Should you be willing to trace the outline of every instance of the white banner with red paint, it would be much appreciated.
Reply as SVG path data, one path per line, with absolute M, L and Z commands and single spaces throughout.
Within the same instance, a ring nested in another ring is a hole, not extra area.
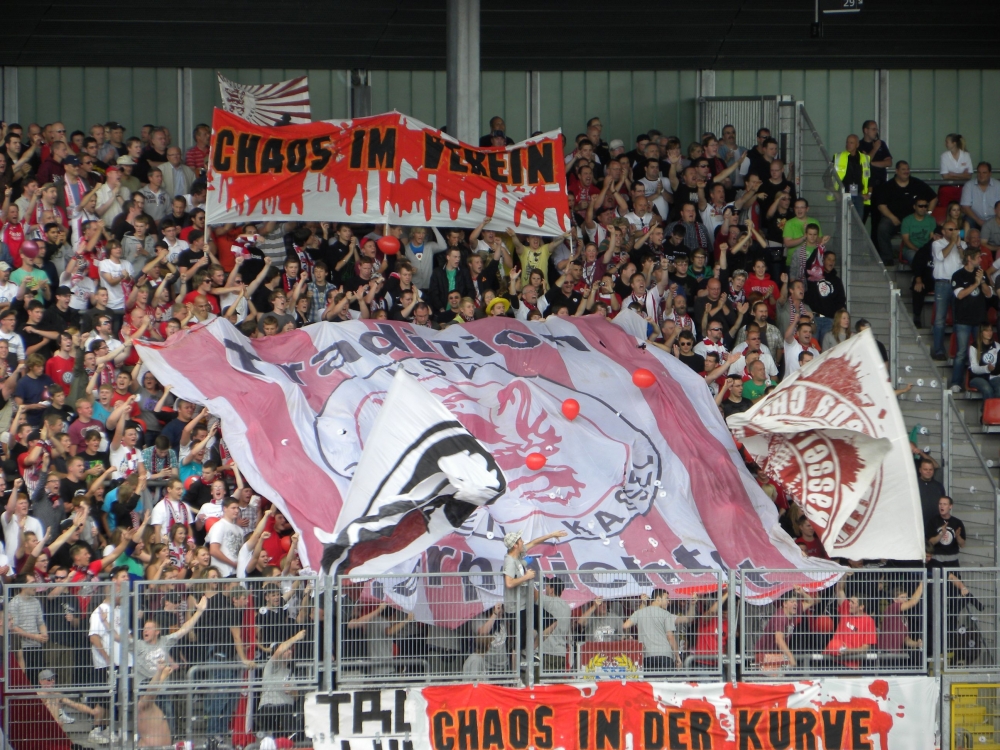
M 923 560 L 924 547 L 922 515 L 909 440 L 893 387 L 869 329 L 844 341 L 796 372 L 747 412 L 729 417 L 728 424 L 760 466 L 799 503 L 831 556 L 865 559 Z
M 489 229 L 503 231 L 510 227 L 527 234 L 556 235 L 571 229 L 562 142 L 558 131 L 546 133 L 507 147 L 475 148 L 405 115 L 396 112 L 351 120 L 318 122 L 272 127 L 252 123 L 217 108 L 214 117 L 206 211 L 208 224 L 269 220 L 328 221 L 416 226 L 439 225 L 474 227 L 484 222 Z
M 795 583 L 822 585 L 834 582 L 839 566 L 805 556 L 779 526 L 776 508 L 747 470 L 703 380 L 675 358 L 656 349 L 639 348 L 636 339 L 599 316 L 526 323 L 506 318 L 491 318 L 439 331 L 396 322 L 366 321 L 318 324 L 264 339 L 248 340 L 222 318 L 177 335 L 164 344 L 138 344 L 141 357 L 160 382 L 172 385 L 175 395 L 204 405 L 221 418 L 225 441 L 251 486 L 278 504 L 301 535 L 305 559 L 316 569 L 325 554 L 322 540 L 336 529 L 348 488 L 396 370 L 403 366 L 491 453 L 507 480 L 507 492 L 488 507 L 477 508 L 465 522 L 397 572 L 501 571 L 504 532 L 518 529 L 527 540 L 555 531 L 567 531 L 567 537 L 535 548 L 542 571 L 630 571 L 629 591 L 682 587 L 685 582 L 665 569 L 804 570 L 801 580 L 753 573 L 743 576 L 748 597 L 769 600 Z M 627 585 L 615 575 L 585 576 L 566 598 L 610 597 Z M 638 368 L 650 372 L 654 384 L 641 389 L 632 380 Z M 568 398 L 579 402 L 579 414 L 571 421 L 560 408 Z M 470 606 L 473 614 L 503 592 L 494 592 Z M 528 456 L 543 455 L 543 468 L 528 468 Z
M 829 750 L 932 750 L 936 747 L 938 684 L 932 677 L 822 679 L 808 681 L 763 683 L 655 683 L 614 681 L 580 684 L 540 685 L 526 690 L 484 684 L 309 694 L 305 702 L 306 733 L 317 750 L 501 750 L 505 748 L 549 750 Z

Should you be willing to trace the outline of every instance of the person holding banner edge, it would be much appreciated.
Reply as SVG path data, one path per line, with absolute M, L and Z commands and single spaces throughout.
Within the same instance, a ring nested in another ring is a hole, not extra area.
M 529 636 L 527 625 L 528 587 L 536 575 L 535 570 L 530 567 L 534 562 L 534 557 L 524 555 L 527 551 L 540 544 L 556 539 L 564 538 L 568 533 L 564 530 L 559 530 L 534 539 L 527 543 L 523 540 L 521 531 L 513 531 L 506 533 L 503 540 L 507 551 L 503 561 L 502 569 L 504 577 L 504 611 L 512 620 L 516 617 L 522 648 Z

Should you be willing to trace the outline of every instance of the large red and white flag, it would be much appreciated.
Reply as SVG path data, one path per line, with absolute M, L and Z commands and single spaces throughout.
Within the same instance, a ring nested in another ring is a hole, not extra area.
M 164 344 L 139 344 L 141 359 L 161 382 L 171 384 L 176 395 L 204 405 L 221 418 L 226 442 L 249 483 L 264 496 L 275 501 L 300 533 L 307 562 L 318 568 L 331 533 L 343 527 L 344 501 L 397 371 L 402 368 L 420 382 L 491 455 L 506 479 L 506 493 L 492 504 L 475 509 L 461 527 L 433 544 L 402 570 L 408 574 L 416 566 L 439 573 L 470 569 L 500 573 L 504 533 L 517 529 L 528 539 L 559 530 L 569 535 L 542 548 L 542 570 L 634 570 L 632 587 L 680 586 L 684 581 L 668 569 L 803 570 L 801 579 L 748 573 L 744 578 L 750 596 L 766 601 L 795 583 L 829 583 L 840 567 L 805 556 L 779 526 L 776 508 L 748 471 L 703 379 L 667 353 L 640 348 L 635 337 L 595 316 L 530 323 L 495 317 L 438 332 L 402 323 L 370 321 L 318 324 L 264 339 L 248 340 L 224 319 L 181 333 Z M 627 583 L 610 575 L 581 575 L 572 596 L 613 596 Z M 631 381 L 636 368 L 650 369 L 657 381 L 642 389 Z M 579 402 L 579 416 L 569 421 L 560 408 L 569 397 Z M 528 469 L 525 457 L 538 452 L 548 459 L 541 470 Z
M 224 110 L 257 125 L 268 126 L 308 123 L 311 119 L 310 98 L 308 76 L 303 76 L 273 84 L 247 85 L 234 82 L 217 73 Z
M 922 520 L 915 470 L 903 419 L 883 362 L 869 329 L 834 347 L 786 379 L 774 391 L 746 412 L 729 417 L 727 424 L 766 473 L 785 488 L 801 506 L 831 556 L 861 559 L 923 560 L 924 548 Z
M 571 229 L 562 141 L 558 131 L 545 133 L 506 147 L 482 148 L 469 145 L 398 111 L 356 119 L 271 127 L 248 121 L 224 110 L 215 109 L 206 208 L 208 224 L 277 220 L 475 227 L 481 225 L 502 232 L 511 227 L 525 234 L 558 235 Z

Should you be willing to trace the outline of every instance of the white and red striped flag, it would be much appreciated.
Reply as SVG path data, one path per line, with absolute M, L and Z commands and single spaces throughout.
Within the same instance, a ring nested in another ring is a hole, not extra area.
M 311 121 L 310 99 L 308 77 L 304 76 L 273 84 L 248 85 L 240 84 L 230 80 L 218 73 L 218 78 L 224 110 L 252 123 L 263 126 L 271 126 L 307 123 Z
M 305 560 L 318 569 L 331 534 L 343 525 L 344 500 L 398 369 L 405 368 L 490 454 L 506 479 L 506 493 L 490 505 L 476 508 L 459 529 L 438 540 L 398 570 L 426 569 L 441 573 L 470 569 L 499 573 L 505 532 L 517 530 L 528 540 L 559 529 L 569 535 L 543 548 L 540 564 L 544 571 L 587 570 L 567 599 L 611 596 L 632 583 L 609 571 L 633 570 L 634 586 L 675 589 L 697 582 L 697 574 L 673 574 L 671 570 L 801 570 L 800 578 L 744 574 L 748 597 L 767 601 L 796 583 L 831 583 L 840 569 L 835 564 L 806 557 L 779 526 L 777 509 L 748 471 L 703 379 L 666 352 L 638 348 L 636 338 L 598 316 L 524 323 L 506 318 L 490 318 L 439 332 L 402 323 L 372 320 L 318 324 L 263 339 L 249 340 L 223 318 L 182 333 L 162 344 L 137 344 L 144 364 L 178 396 L 204 405 L 221 418 L 226 441 L 251 487 L 277 503 L 301 535 Z M 631 378 L 637 367 L 651 370 L 655 385 L 640 389 Z M 579 415 L 571 421 L 560 411 L 564 400 L 579 401 Z M 537 452 L 547 459 L 543 469 L 527 467 L 526 457 Z

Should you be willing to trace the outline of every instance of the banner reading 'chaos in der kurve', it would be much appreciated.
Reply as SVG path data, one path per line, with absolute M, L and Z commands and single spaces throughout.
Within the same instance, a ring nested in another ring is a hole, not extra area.
M 364 118 L 270 127 L 251 123 L 217 108 L 213 116 L 212 156 L 207 199 L 207 221 L 211 224 L 273 219 L 398 224 L 410 226 L 433 224 L 474 227 L 487 220 L 489 229 L 504 230 L 509 227 L 528 234 L 557 235 L 570 228 L 563 150 L 559 132 L 550 132 L 508 147 L 480 149 L 463 143 L 408 116 L 396 112 Z
M 491 318 L 439 331 L 384 320 L 317 324 L 263 339 L 249 340 L 223 318 L 185 332 L 162 344 L 139 344 L 143 363 L 179 396 L 208 406 L 221 420 L 226 443 L 252 487 L 278 504 L 301 534 L 307 561 L 317 569 L 325 551 L 323 542 L 336 530 L 352 478 L 398 368 L 403 366 L 488 451 L 505 476 L 506 490 L 494 503 L 476 509 L 462 524 L 404 567 L 391 571 L 405 576 L 417 568 L 444 573 L 471 570 L 500 573 L 504 532 L 521 531 L 527 540 L 554 531 L 568 532 L 558 543 L 535 548 L 542 570 L 634 571 L 633 580 L 585 574 L 565 597 L 577 601 L 680 583 L 669 573 L 646 573 L 651 569 L 809 569 L 798 582 L 832 583 L 841 568 L 829 562 L 806 557 L 779 526 L 776 508 L 747 470 L 702 378 L 675 358 L 654 348 L 638 348 L 637 339 L 603 318 L 590 316 L 526 324 L 509 318 Z M 787 573 L 775 579 L 755 573 L 743 576 L 748 598 L 768 599 L 791 586 Z M 433 620 L 408 593 L 395 602 L 422 619 Z M 654 373 L 655 384 L 640 389 L 631 378 L 638 367 Z M 579 416 L 569 421 L 560 408 L 570 397 L 579 402 Z M 542 469 L 526 467 L 526 457 L 538 452 L 547 458 Z M 496 590 L 475 604 L 495 604 L 503 593 Z
M 814 750 L 930 750 L 934 747 L 937 682 L 927 677 L 870 679 L 823 679 L 777 683 L 671 683 L 615 682 L 535 686 L 527 690 L 480 684 L 307 695 L 305 703 L 306 732 L 318 750 L 556 750 Z

